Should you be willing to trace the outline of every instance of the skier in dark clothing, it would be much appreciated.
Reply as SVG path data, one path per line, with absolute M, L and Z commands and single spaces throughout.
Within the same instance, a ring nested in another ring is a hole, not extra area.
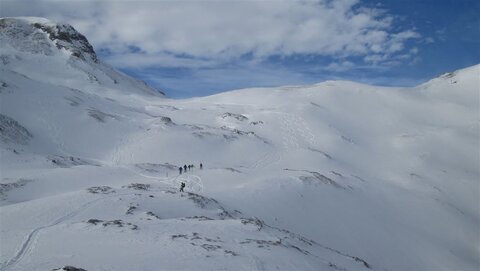
M 184 182 L 181 183 L 180 192 L 184 192 L 185 184 Z
M 203 169 L 203 165 L 204 164 L 200 163 L 200 169 Z
M 188 171 L 187 170 L 187 166 L 185 164 L 184 166 L 184 172 Z
M 181 176 L 182 173 L 182 169 L 184 168 L 180 167 L 179 168 L 179 173 Z

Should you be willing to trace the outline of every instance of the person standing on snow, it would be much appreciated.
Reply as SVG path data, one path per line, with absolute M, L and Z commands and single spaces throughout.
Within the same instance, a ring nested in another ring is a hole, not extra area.
M 185 164 L 183 168 L 184 170 L 185 173 L 187 170 L 187 166 Z
M 182 172 L 182 167 L 179 167 L 179 173 L 181 176 Z
M 184 182 L 181 183 L 180 192 L 184 192 L 185 184 Z
M 203 169 L 203 166 L 201 162 L 200 165 L 200 169 Z

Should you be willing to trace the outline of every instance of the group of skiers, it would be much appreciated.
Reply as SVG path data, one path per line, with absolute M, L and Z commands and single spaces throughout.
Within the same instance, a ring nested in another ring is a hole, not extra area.
M 182 168 L 180 165 L 179 170 L 179 174 L 186 173 L 188 169 L 189 170 L 191 170 L 195 167 L 192 163 L 192 165 L 184 165 Z M 202 168 L 203 170 L 203 165 L 201 162 L 199 166 L 201 170 Z
M 184 173 L 188 171 L 186 170 L 191 170 L 196 166 L 192 165 L 184 165 L 183 167 L 179 167 L 179 173 L 181 176 L 182 172 Z M 185 184 L 185 182 L 181 182 L 180 191 L 180 192 L 184 192 Z M 200 169 L 203 169 L 203 165 L 201 162 L 199 165 Z

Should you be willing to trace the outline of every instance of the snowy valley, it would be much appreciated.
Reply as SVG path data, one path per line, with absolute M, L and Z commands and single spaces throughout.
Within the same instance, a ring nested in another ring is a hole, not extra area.
M 57 24 L 42 18 L 0 18 L 0 270 L 53 270 L 68 266 L 91 270 L 402 270 L 478 270 L 480 266 L 480 210 L 479 103 L 480 65 L 448 73 L 413 88 L 379 87 L 344 81 L 328 81 L 313 85 L 244 89 L 205 97 L 174 100 L 101 62 L 85 37 L 68 25 Z M 178 168 L 186 164 L 196 166 L 180 175 Z M 179 192 L 180 182 L 186 183 L 185 192 Z

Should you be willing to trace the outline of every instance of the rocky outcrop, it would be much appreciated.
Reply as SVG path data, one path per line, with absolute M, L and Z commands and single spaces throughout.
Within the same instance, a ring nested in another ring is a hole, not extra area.
M 66 24 L 57 24 L 41 18 L 33 18 L 29 17 L 25 18 L 4 18 L 0 19 L 0 43 L 7 44 L 21 51 L 37 54 L 53 55 L 55 47 L 59 49 L 64 49 L 70 52 L 72 56 L 85 60 L 90 60 L 94 62 L 98 62 L 96 54 L 92 46 L 85 37 L 70 25 Z

